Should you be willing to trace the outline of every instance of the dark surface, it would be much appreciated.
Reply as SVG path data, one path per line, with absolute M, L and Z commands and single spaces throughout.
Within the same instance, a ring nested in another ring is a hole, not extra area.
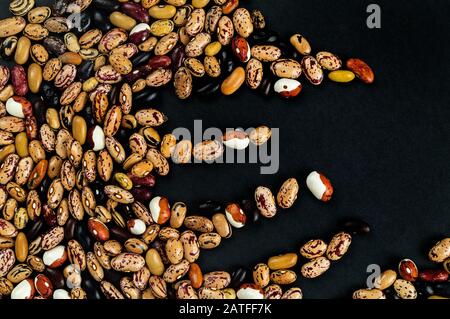
M 449 69 L 448 19 L 450 8 L 448 1 L 376 1 L 382 8 L 382 30 L 371 30 L 366 27 L 366 6 L 373 1 L 296 1 L 281 0 L 277 1 L 242 1 L 252 7 L 262 9 L 270 27 L 287 40 L 292 33 L 299 32 L 308 38 L 315 52 L 326 49 L 345 57 L 361 57 L 372 66 L 376 74 L 376 84 L 369 86 L 356 82 L 349 85 L 337 85 L 328 81 L 318 88 L 306 84 L 303 77 L 304 89 L 299 98 L 291 102 L 286 102 L 275 97 L 266 99 L 245 88 L 234 96 L 208 100 L 194 98 L 182 103 L 171 94 L 155 105 L 169 116 L 168 130 L 177 127 L 192 128 L 194 119 L 203 119 L 203 127 L 247 127 L 261 124 L 281 128 L 280 169 L 276 175 L 260 175 L 258 164 L 173 166 L 169 177 L 158 179 L 155 193 L 165 195 L 173 202 L 181 200 L 191 203 L 195 200 L 208 199 L 228 201 L 252 196 L 257 185 L 268 185 L 275 193 L 286 178 L 296 176 L 303 186 L 298 200 L 292 209 L 280 212 L 273 220 L 260 220 L 257 224 L 238 230 L 216 250 L 202 253 L 200 262 L 205 270 L 231 270 L 238 265 L 250 267 L 274 254 L 298 250 L 300 245 L 311 238 L 322 237 L 327 240 L 337 229 L 338 221 L 346 216 L 361 217 L 373 226 L 373 234 L 355 239 L 348 254 L 340 262 L 333 262 L 331 270 L 317 280 L 298 279 L 306 298 L 350 297 L 352 291 L 365 285 L 367 265 L 373 263 L 393 267 L 403 257 L 411 258 L 420 266 L 430 265 L 426 258 L 427 251 L 436 240 L 450 235 L 449 201 L 450 183 L 449 163 L 450 119 L 448 79 Z M 322 170 L 331 180 L 335 188 L 335 195 L 330 203 L 324 204 L 314 199 L 304 185 L 305 176 L 312 170 Z M 0 17 L 6 17 L 7 1 L 1 1 Z

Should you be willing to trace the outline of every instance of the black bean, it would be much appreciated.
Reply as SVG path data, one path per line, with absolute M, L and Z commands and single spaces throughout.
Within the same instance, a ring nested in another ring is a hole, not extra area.
M 260 93 L 265 96 L 269 96 L 272 90 L 273 85 L 273 81 L 271 77 L 266 77 L 265 79 L 264 77 L 260 85 L 259 90 Z
M 105 205 L 106 203 L 107 198 L 104 192 L 104 189 L 105 185 L 102 181 L 98 180 L 95 181 L 89 185 L 95 197 L 97 205 Z
M 209 200 L 205 200 L 207 201 L 202 201 L 194 205 L 199 213 L 203 215 L 214 215 L 215 213 L 222 212 L 224 209 L 224 204 L 217 201 Z
M 42 234 L 45 228 L 45 226 L 42 220 L 43 219 L 38 218 L 40 219 L 33 221 L 33 223 L 31 227 L 27 230 L 26 235 L 27 238 L 29 242 L 33 241 L 35 239 L 41 234 Z
M 77 76 L 78 80 L 82 81 L 86 81 L 88 79 L 93 75 L 94 65 L 94 61 L 92 60 L 84 60 L 78 67 L 77 72 Z
M 167 298 L 170 299 L 176 299 L 176 292 L 173 286 L 172 285 L 168 285 L 167 288 Z
M 80 244 L 84 249 L 86 251 L 91 251 L 94 243 L 87 226 L 87 222 L 78 222 L 75 228 L 75 238 Z
M 355 218 L 350 218 L 341 222 L 341 227 L 344 231 L 353 235 L 357 235 L 366 234 L 370 233 L 371 229 L 369 224 L 366 222 L 362 220 Z
M 133 66 L 139 66 L 148 61 L 152 55 L 152 53 L 150 52 L 139 52 L 130 59 L 131 63 L 132 61 Z
M 117 287 L 121 286 L 120 285 L 120 280 L 122 276 L 122 274 L 112 269 L 104 269 L 104 280 L 105 280 L 111 283 Z
M 236 290 L 246 281 L 248 272 L 243 268 L 241 267 L 232 272 L 231 277 L 231 279 L 229 287 L 230 287 Z
M 92 10 L 91 15 L 92 20 L 92 24 L 96 26 L 98 28 L 104 33 L 105 33 L 112 29 L 113 25 L 109 22 L 108 15 L 105 15 L 103 11 L 97 10 Z
M 450 281 L 448 281 L 446 282 L 438 283 L 434 285 L 434 293 L 439 296 L 444 297 L 449 297 L 450 299 Z
M 117 105 L 118 100 L 120 91 L 120 86 L 118 85 L 113 85 L 108 95 L 109 101 L 111 106 L 112 105 Z
M 149 103 L 151 103 L 155 101 L 159 96 L 159 92 L 155 90 L 147 89 L 133 95 L 133 106 L 134 106 L 136 110 L 143 107 L 148 107 Z
M 416 290 L 418 294 L 418 297 L 422 299 L 426 299 L 427 297 L 432 295 L 435 293 L 434 289 L 434 285 L 431 283 L 430 283 L 419 281 L 413 283 Z
M 92 5 L 97 8 L 105 11 L 110 12 L 116 11 L 120 9 L 120 2 L 111 0 L 93 0 Z
M 91 278 L 83 278 L 82 284 L 82 288 L 85 290 L 88 299 L 103 299 L 103 295 L 99 287 L 99 283 L 94 280 Z M 85 273 L 87 272 L 83 272 L 83 276 Z
M 54 86 L 48 83 L 43 83 L 41 87 L 41 91 L 43 100 L 47 103 L 48 106 L 50 106 L 54 107 L 59 106 L 60 95 L 59 93 Z
M 251 36 L 249 40 L 251 44 L 256 44 L 254 45 L 263 44 L 274 44 L 278 41 L 278 37 L 279 38 L 277 33 L 269 30 L 256 30 Z
M 203 96 L 207 96 L 211 95 L 215 93 L 218 93 L 221 85 L 221 82 L 218 80 L 211 80 L 209 77 L 206 82 L 201 85 L 197 86 L 198 85 L 194 85 L 194 88 L 196 88 L 195 92 L 200 95 Z

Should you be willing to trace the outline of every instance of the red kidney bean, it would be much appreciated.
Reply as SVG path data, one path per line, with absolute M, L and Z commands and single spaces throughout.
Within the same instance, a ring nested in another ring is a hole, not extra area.
M 11 70 L 11 78 L 14 89 L 15 94 L 21 96 L 27 95 L 28 91 L 27 78 L 25 70 L 22 66 L 18 65 L 15 65 Z
M 445 282 L 449 279 L 449 274 L 444 270 L 440 270 L 428 269 L 420 272 L 419 275 L 420 280 L 428 282 Z
M 25 118 L 26 134 L 29 140 L 34 140 L 37 138 L 38 132 L 38 124 L 36 118 L 32 115 L 30 115 Z
M 139 4 L 130 2 L 126 2 L 121 4 L 121 11 L 125 14 L 137 20 L 138 21 L 145 23 L 149 23 L 150 18 L 148 13 L 146 9 Z
M 165 68 L 169 67 L 171 64 L 171 58 L 168 56 L 162 55 L 158 55 L 160 56 L 155 56 L 149 59 L 147 65 L 151 67 L 152 69 Z
M 140 178 L 142 177 L 138 177 L 129 172 L 127 175 L 130 178 L 134 185 L 150 187 L 153 187 L 155 184 L 155 178 L 152 174 L 148 174 L 147 176 Z
M 250 58 L 250 47 L 246 39 L 242 37 L 238 36 L 232 39 L 232 50 L 234 54 L 239 60 L 241 62 L 247 62 Z

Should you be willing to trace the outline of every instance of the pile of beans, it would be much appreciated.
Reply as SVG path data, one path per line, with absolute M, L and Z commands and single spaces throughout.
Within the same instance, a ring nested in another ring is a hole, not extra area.
M 210 161 L 222 156 L 225 147 L 242 150 L 251 143 L 260 146 L 271 138 L 271 128 L 261 125 L 249 133 L 234 131 L 224 133 L 221 141 L 207 140 L 193 146 L 190 140 L 178 140 L 170 133 L 162 135 L 158 132 L 168 119 L 160 110 L 148 107 L 161 93 L 160 88 L 173 83 L 177 98 L 186 99 L 193 94 L 206 95 L 220 92 L 224 95 L 234 94 L 244 83 L 265 95 L 275 92 L 284 97 L 296 97 L 303 87 L 298 80 L 302 73 L 313 86 L 322 83 L 325 71 L 333 82 L 349 82 L 357 76 L 364 83 L 373 83 L 374 75 L 370 67 L 359 58 L 346 61 L 347 70 L 341 70 L 343 63 L 335 54 L 320 51 L 313 58 L 309 42 L 298 33 L 290 38 L 291 46 L 284 43 L 268 28 L 261 11 L 241 8 L 238 0 L 193 0 L 190 5 L 184 0 L 144 0 L 131 2 L 110 0 L 56 0 L 52 7 L 35 7 L 35 0 L 12 0 L 9 7 L 13 17 L 0 20 L 1 57 L 15 62 L 13 66 L 0 65 L 0 265 L 0 298 L 28 299 L 56 298 L 198 298 L 251 297 L 239 285 L 234 288 L 240 273 L 215 272 L 203 275 L 196 262 L 202 249 L 215 249 L 223 238 L 231 237 L 231 228 L 240 228 L 262 216 L 272 218 L 277 212 L 277 205 L 283 209 L 291 207 L 297 198 L 299 187 L 295 177 L 285 181 L 275 199 L 270 189 L 261 186 L 256 189 L 254 199 L 225 204 L 203 203 L 196 212 L 205 214 L 187 216 L 187 205 L 180 202 L 171 204 L 167 198 L 151 194 L 157 177 L 169 174 L 170 160 L 176 164 L 190 163 L 192 159 Z M 306 185 L 317 199 L 325 202 L 331 199 L 334 187 L 322 173 L 313 172 L 306 178 Z M 325 251 L 327 258 L 317 255 L 302 272 L 304 276 L 314 277 L 314 266 L 333 259 Z M 273 272 L 272 282 L 280 284 L 279 272 L 288 270 L 280 269 Z M 285 294 L 299 297 L 298 289 Z
M 297 253 L 287 253 L 280 255 L 270 257 L 266 263 L 258 263 L 253 269 L 253 283 L 241 285 L 236 294 L 238 298 L 243 299 L 303 299 L 303 291 L 298 287 L 291 287 L 284 292 L 281 286 L 292 285 L 297 279 L 297 274 L 292 268 L 297 265 L 298 257 Z M 331 266 L 331 261 L 336 261 L 342 258 L 348 250 L 352 240 L 352 236 L 346 232 L 339 232 L 333 236 L 328 245 L 321 239 L 313 239 L 304 244 L 300 249 L 300 255 L 307 260 L 301 267 L 301 275 L 305 278 L 311 279 L 316 278 L 325 273 Z
M 419 269 L 413 260 L 409 259 L 404 259 L 399 262 L 397 270 L 391 269 L 385 270 L 373 283 L 374 288 L 361 289 L 357 290 L 353 293 L 353 299 L 446 299 L 450 298 L 450 283 L 449 279 L 450 269 L 450 238 L 445 238 L 438 242 L 429 250 L 428 257 L 431 262 L 439 266 L 431 268 Z

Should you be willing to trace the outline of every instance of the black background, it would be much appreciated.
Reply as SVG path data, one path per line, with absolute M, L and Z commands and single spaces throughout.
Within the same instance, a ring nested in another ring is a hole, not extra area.
M 203 127 L 251 127 L 262 124 L 280 128 L 280 171 L 275 175 L 260 175 L 257 164 L 173 166 L 169 177 L 159 179 L 155 193 L 166 196 L 173 202 L 182 200 L 188 203 L 204 199 L 228 201 L 252 196 L 255 188 L 260 185 L 269 186 L 275 193 L 286 178 L 293 176 L 298 177 L 302 187 L 298 201 L 292 209 L 279 212 L 275 218 L 238 230 L 216 250 L 202 253 L 200 262 L 205 271 L 222 269 L 231 271 L 235 266 L 242 265 L 249 268 L 275 254 L 293 251 L 298 252 L 300 244 L 312 238 L 328 238 L 336 231 L 339 219 L 350 216 L 362 218 L 372 225 L 373 231 L 369 236 L 355 239 L 348 254 L 320 278 L 313 280 L 299 279 L 297 284 L 302 288 L 306 298 L 348 298 L 352 291 L 365 285 L 367 265 L 375 263 L 383 267 L 394 267 L 401 258 L 410 257 L 420 266 L 430 266 L 425 254 L 435 241 L 450 235 L 449 203 L 450 181 L 449 123 L 450 113 L 448 76 L 450 55 L 448 38 L 450 5 L 447 1 L 376 1 L 382 8 L 382 29 L 368 29 L 366 25 L 366 6 L 374 1 L 343 0 L 287 1 L 241 1 L 245 7 L 262 9 L 270 27 L 287 40 L 291 34 L 299 32 L 309 39 L 314 51 L 329 50 L 343 57 L 360 57 L 372 66 L 376 74 L 376 84 L 368 86 L 356 81 L 348 85 L 340 85 L 326 81 L 321 87 L 311 87 L 303 77 L 304 90 L 299 98 L 288 102 L 275 97 L 266 99 L 246 88 L 233 96 L 207 100 L 195 97 L 186 102 L 180 102 L 172 95 L 166 95 L 155 107 L 167 114 L 170 120 L 164 130 L 179 127 L 193 128 L 194 119 L 203 119 Z M 325 204 L 318 201 L 307 191 L 304 180 L 310 170 L 320 170 L 331 179 L 336 192 L 331 202 Z M 6 17 L 8 1 L 1 1 L 0 17 Z M 36 0 L 38 5 L 51 2 Z

